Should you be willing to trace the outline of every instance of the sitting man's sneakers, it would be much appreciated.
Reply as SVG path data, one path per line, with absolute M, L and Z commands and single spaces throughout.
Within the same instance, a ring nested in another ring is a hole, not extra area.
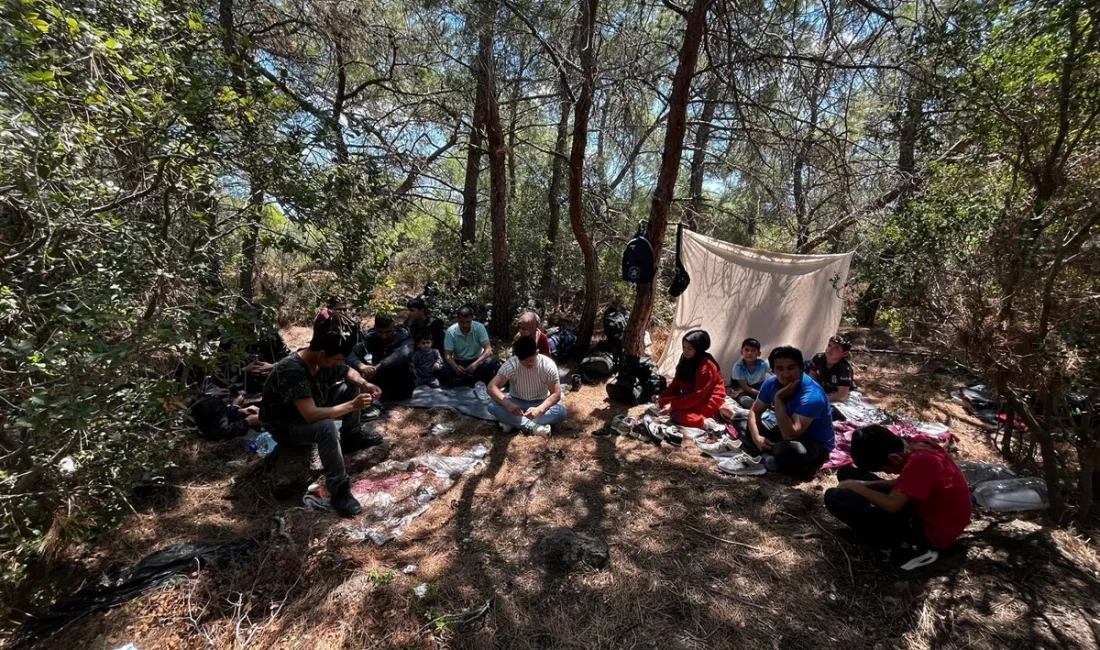
M 498 426 L 499 425 L 503 433 L 507 434 L 512 432 L 515 428 L 511 425 L 503 422 L 498 422 Z
M 727 436 L 723 436 L 713 443 L 709 443 L 699 444 L 698 447 L 703 453 L 714 458 L 729 458 L 741 454 L 741 441 L 732 439 Z
M 378 419 L 382 414 L 382 409 L 379 405 L 375 404 L 368 409 L 361 412 L 361 419 L 364 421 L 368 421 Z
M 742 453 L 722 460 L 718 465 L 718 470 L 723 473 L 738 476 L 757 476 L 765 474 L 767 470 L 764 466 L 761 458 L 757 457 L 752 457 L 743 452 Z
M 548 437 L 551 433 L 551 429 L 550 425 L 538 425 L 532 421 L 528 421 L 526 425 L 522 429 L 523 435 L 531 435 L 543 437 Z
M 931 564 L 935 562 L 939 559 L 939 552 L 933 549 L 915 547 L 908 544 L 904 544 L 890 552 L 890 559 L 891 563 L 903 571 L 913 571 Z
M 351 493 L 351 487 L 350 480 L 345 479 L 343 483 L 337 486 L 332 492 L 330 503 L 336 513 L 343 517 L 353 517 L 362 513 L 363 509 L 361 505 Z

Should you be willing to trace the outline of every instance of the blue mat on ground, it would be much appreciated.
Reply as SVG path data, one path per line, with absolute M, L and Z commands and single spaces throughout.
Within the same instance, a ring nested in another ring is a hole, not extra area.
M 452 410 L 475 418 L 492 421 L 497 421 L 488 410 L 489 401 L 479 400 L 472 388 L 433 388 L 426 386 L 420 386 L 415 389 L 411 397 L 405 400 L 384 402 L 386 406 L 399 406 L 415 408 L 442 408 Z

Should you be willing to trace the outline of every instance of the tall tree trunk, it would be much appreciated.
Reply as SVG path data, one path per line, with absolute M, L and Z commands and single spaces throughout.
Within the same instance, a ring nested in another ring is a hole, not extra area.
M 708 85 L 703 107 L 696 132 L 694 147 L 690 168 L 690 185 L 691 202 L 687 217 L 687 226 L 693 230 L 698 230 L 698 219 L 702 212 L 704 174 L 705 168 L 706 150 L 713 130 L 711 125 L 717 106 L 717 101 L 720 88 L 717 78 L 713 78 Z
M 671 205 L 678 176 L 686 130 L 687 105 L 690 98 L 690 88 L 699 56 L 700 45 L 706 29 L 706 16 L 712 0 L 696 0 L 686 15 L 687 22 L 677 68 L 673 80 L 669 97 L 669 113 L 661 165 L 652 201 L 648 230 L 654 250 L 655 264 L 660 264 Z M 652 314 L 654 298 L 654 283 L 637 284 L 634 305 L 628 322 L 624 339 L 625 354 L 640 355 L 644 353 L 644 334 Z
M 460 241 L 464 257 L 470 254 L 476 240 L 476 219 L 479 181 L 481 168 L 481 159 L 484 152 L 484 144 L 483 131 L 485 127 L 487 112 L 487 97 L 485 91 L 488 85 L 486 77 L 488 71 L 484 64 L 491 58 L 492 36 L 484 30 L 479 38 L 475 66 L 475 100 L 473 110 L 473 118 L 470 131 L 463 194 L 463 203 L 461 211 L 461 226 Z M 469 269 L 463 266 L 460 271 L 460 285 L 469 286 L 472 278 L 468 277 Z
M 507 214 L 508 188 L 506 162 L 506 150 L 492 64 L 492 49 L 494 12 L 489 18 L 483 32 L 482 41 L 478 54 L 479 66 L 482 70 L 483 93 L 486 98 L 486 126 L 489 155 L 490 185 L 490 213 L 492 229 L 493 305 L 491 325 L 492 331 L 497 337 L 507 337 L 511 319 L 511 295 L 508 263 Z
M 552 173 L 548 192 L 549 214 L 547 229 L 547 239 L 545 244 L 542 276 L 540 284 L 547 298 L 553 288 L 557 241 L 559 234 L 562 199 L 562 186 L 567 164 L 566 149 L 568 145 L 569 116 L 572 105 L 568 93 L 563 87 L 560 105 L 560 114 L 555 142 L 554 153 L 551 157 Z
M 522 82 L 526 66 L 526 52 L 521 49 L 519 56 L 518 70 L 512 84 L 509 109 L 507 163 L 508 169 L 508 196 L 509 202 L 514 200 L 516 192 L 516 159 L 515 154 L 517 139 L 517 127 L 519 98 L 522 90 Z
M 582 73 L 582 83 L 575 107 L 573 137 L 569 163 L 569 210 L 572 229 L 583 255 L 585 279 L 584 303 L 580 321 L 578 325 L 576 349 L 580 355 L 586 353 L 591 343 L 599 302 L 599 286 L 598 261 L 595 246 L 586 230 L 584 219 L 584 200 L 583 191 L 585 158 L 588 136 L 588 125 L 594 93 L 596 64 L 595 57 L 595 28 L 598 0 L 585 0 L 581 6 L 578 46 Z
M 261 178 L 254 176 L 251 180 L 252 193 L 249 198 L 248 207 L 248 221 L 242 247 L 242 259 L 240 269 L 240 292 L 243 299 L 250 301 L 254 299 L 257 264 L 258 244 L 264 206 L 264 184 Z
M 819 72 L 814 75 L 815 83 L 809 99 L 810 113 L 807 126 L 807 135 L 802 139 L 796 152 L 793 173 L 793 194 L 795 206 L 796 224 L 796 250 L 802 248 L 810 240 L 811 214 L 805 181 L 805 171 L 814 143 L 819 114 L 819 98 L 817 88 L 819 76 Z
M 239 276 L 239 290 L 241 299 L 252 301 L 255 293 L 256 260 L 260 226 L 262 222 L 265 188 L 262 178 L 262 163 L 253 147 L 257 142 L 254 128 L 246 126 L 243 132 L 244 137 L 242 144 L 246 151 L 245 169 L 249 177 L 250 186 L 247 210 L 247 228 L 242 244 L 242 257 Z M 248 97 L 249 90 L 246 80 L 243 53 L 239 51 L 235 26 L 234 0 L 219 0 L 219 24 L 222 30 L 222 50 L 229 62 L 232 79 L 230 83 L 240 97 Z M 251 124 L 242 118 L 242 124 Z

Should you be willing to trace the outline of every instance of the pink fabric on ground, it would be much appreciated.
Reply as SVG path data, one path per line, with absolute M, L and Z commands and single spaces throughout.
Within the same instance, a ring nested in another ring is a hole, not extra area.
M 829 460 L 823 465 L 822 470 L 832 470 L 852 463 L 850 452 L 853 431 L 872 425 L 871 423 L 863 422 L 844 421 L 834 423 L 836 445 L 830 455 Z M 900 437 L 908 441 L 933 443 L 945 448 L 958 439 L 949 431 L 936 435 L 925 434 L 908 423 L 900 422 L 885 426 Z

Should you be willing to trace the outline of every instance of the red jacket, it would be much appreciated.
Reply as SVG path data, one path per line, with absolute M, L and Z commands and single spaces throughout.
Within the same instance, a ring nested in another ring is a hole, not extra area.
M 697 369 L 694 384 L 687 384 L 674 378 L 658 400 L 659 406 L 670 405 L 672 411 L 683 411 L 716 414 L 726 399 L 725 387 L 718 364 L 708 358 Z M 684 395 L 685 391 L 691 391 Z

